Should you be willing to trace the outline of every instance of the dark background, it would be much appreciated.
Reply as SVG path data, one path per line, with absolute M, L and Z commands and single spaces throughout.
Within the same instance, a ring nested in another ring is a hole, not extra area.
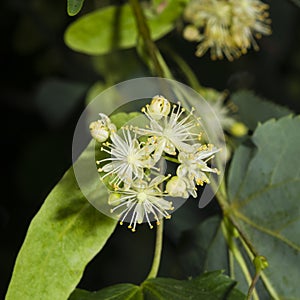
M 0 98 L 1 102 L 1 154 L 0 251 L 0 298 L 5 294 L 11 275 L 15 259 L 24 239 L 30 221 L 39 209 L 47 195 L 71 164 L 71 147 L 73 132 L 78 118 L 85 104 L 85 92 L 95 81 L 103 79 L 93 66 L 91 60 L 88 56 L 73 52 L 64 45 L 63 34 L 66 27 L 73 19 L 66 14 L 66 1 L 56 0 L 3 0 L 0 5 L 1 51 L 0 59 L 1 65 Z M 273 35 L 260 40 L 261 52 L 252 52 L 231 63 L 224 61 L 211 62 L 208 55 L 200 59 L 193 56 L 195 45 L 186 42 L 174 31 L 157 44 L 167 43 L 181 54 L 194 69 L 203 85 L 232 91 L 242 88 L 252 89 L 258 94 L 299 112 L 300 84 L 300 10 L 287 0 L 279 0 L 271 2 L 271 12 Z M 153 247 L 154 232 L 142 226 L 134 236 L 124 227 L 119 227 L 105 248 L 88 267 L 80 286 L 89 289 L 97 289 L 110 284 L 120 282 L 141 282 L 146 275 L 150 266 Z M 164 256 L 160 275 L 182 278 L 186 276 L 176 262 L 176 247 L 179 233 L 176 228 L 190 227 L 198 220 L 218 212 L 218 207 L 213 202 L 204 210 L 195 209 L 198 203 L 194 202 L 187 209 L 186 205 L 173 215 L 180 224 L 167 225 L 165 248 L 168 248 L 168 257 Z M 127 70 L 125 79 L 149 75 L 142 64 L 137 68 Z M 110 67 L 110 73 L 118 73 L 122 67 L 117 64 Z M 184 78 L 174 66 L 174 71 L 179 81 Z M 93 3 L 86 3 L 84 13 L 92 8 Z M 191 220 L 188 225 L 183 225 L 183 220 Z M 114 54 L 121 57 L 126 52 L 119 52 Z M 128 263 L 132 272 L 128 273 Z M 130 56 L 135 51 L 129 51 Z

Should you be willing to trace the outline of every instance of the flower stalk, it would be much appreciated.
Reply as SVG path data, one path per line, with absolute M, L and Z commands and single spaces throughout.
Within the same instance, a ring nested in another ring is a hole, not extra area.
M 154 255 L 153 259 L 152 266 L 149 273 L 147 277 L 147 279 L 156 278 L 156 276 L 157 276 L 160 264 L 161 256 L 163 241 L 163 218 L 160 223 L 161 224 L 157 226 L 156 237 L 156 241 Z
M 143 11 L 140 5 L 139 0 L 129 0 L 131 7 L 135 17 L 137 28 L 142 39 L 144 44 L 145 49 L 147 49 L 149 56 L 153 63 L 154 68 L 157 76 L 162 77 L 164 77 L 164 72 L 160 62 L 157 56 L 158 49 L 157 48 L 151 37 L 151 33 L 149 28 Z

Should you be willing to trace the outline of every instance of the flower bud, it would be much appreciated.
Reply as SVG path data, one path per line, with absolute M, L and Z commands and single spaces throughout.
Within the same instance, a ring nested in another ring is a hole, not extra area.
M 171 108 L 171 104 L 170 103 L 167 99 L 162 96 L 156 95 L 158 96 L 153 97 L 153 98 L 149 106 L 148 107 L 148 112 L 154 119 L 159 120 L 164 116 L 167 116 L 170 112 Z
M 116 131 L 116 126 L 110 121 L 109 117 L 102 113 L 99 113 L 100 119 L 91 123 L 89 126 L 90 132 L 92 136 L 97 142 L 101 143 L 106 141 L 109 137 L 112 131 Z
M 166 185 L 166 192 L 171 196 L 175 197 L 179 197 L 188 198 L 188 196 L 187 187 L 185 181 L 181 178 L 177 176 L 173 176 L 168 182 Z
M 241 137 L 247 134 L 248 130 L 248 129 L 245 124 L 244 124 L 240 122 L 236 122 L 230 127 L 229 131 L 233 136 L 237 137 Z
M 91 123 L 89 127 L 91 135 L 96 141 L 101 143 L 107 140 L 110 134 L 110 133 L 109 129 L 105 126 L 104 126 L 102 122 L 98 120 Z
M 187 40 L 192 42 L 195 41 L 200 41 L 201 39 L 201 35 L 200 37 L 199 31 L 196 26 L 192 25 L 189 25 L 185 27 L 183 33 L 183 37 Z
M 115 206 L 120 204 L 121 203 L 120 198 L 121 198 L 121 194 L 119 193 L 114 192 L 110 194 L 108 200 L 108 204 L 111 205 Z

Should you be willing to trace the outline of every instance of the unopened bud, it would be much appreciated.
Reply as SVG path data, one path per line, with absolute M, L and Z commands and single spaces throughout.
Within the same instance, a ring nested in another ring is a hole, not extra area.
M 244 124 L 240 122 L 235 122 L 231 127 L 229 130 L 229 131 L 232 135 L 237 137 L 241 137 L 247 134 L 248 130 L 248 129 L 245 124 Z
M 91 135 L 96 141 L 101 143 L 106 141 L 109 137 L 112 131 L 116 131 L 116 127 L 111 121 L 109 118 L 109 117 L 102 113 L 99 113 L 100 119 L 91 123 L 89 127 Z
M 158 96 L 153 97 L 153 98 L 149 106 L 148 107 L 148 112 L 154 119 L 159 120 L 164 116 L 167 116 L 170 112 L 171 108 L 171 104 L 170 103 L 167 99 L 162 96 L 156 95 Z
M 169 195 L 175 197 L 179 197 L 188 198 L 187 186 L 186 185 L 185 181 L 181 178 L 177 176 L 173 176 L 168 182 L 166 185 L 166 190 Z
M 110 129 L 109 131 L 108 127 L 104 126 L 102 122 L 98 120 L 91 123 L 89 127 L 91 135 L 96 141 L 101 143 L 107 140 L 110 134 Z
M 114 192 L 110 194 L 108 200 L 108 204 L 111 205 L 115 206 L 120 204 L 121 203 L 120 198 L 121 198 L 121 194 Z
M 198 41 L 202 38 L 201 37 L 198 30 L 195 26 L 191 25 L 189 25 L 185 27 L 183 33 L 183 37 L 187 40 L 192 42 L 194 41 Z

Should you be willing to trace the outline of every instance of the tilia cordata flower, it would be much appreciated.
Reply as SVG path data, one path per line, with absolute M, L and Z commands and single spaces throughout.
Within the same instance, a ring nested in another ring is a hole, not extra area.
M 255 39 L 259 39 L 264 35 L 270 35 L 271 33 L 268 5 L 259 0 L 191 0 L 187 6 L 184 15 L 185 21 L 189 23 L 184 29 L 183 34 L 185 39 L 199 43 L 196 52 L 196 56 L 202 56 L 210 49 L 212 59 L 223 59 L 224 55 L 230 61 L 246 53 L 252 47 L 257 51 L 259 48 Z
M 198 118 L 194 117 L 194 108 L 189 113 L 179 104 L 172 104 L 162 96 L 155 96 L 141 111 L 146 116 L 147 122 L 143 127 L 125 124 L 119 131 L 107 116 L 100 114 L 100 120 L 93 122 L 90 126 L 91 134 L 95 140 L 101 144 L 101 154 L 103 158 L 96 162 L 101 179 L 108 188 L 110 195 L 106 203 L 111 207 L 110 211 L 113 217 L 118 216 L 121 225 L 125 222 L 129 223 L 129 227 L 132 231 L 136 230 L 137 225 L 146 222 L 151 229 L 153 220 L 158 226 L 162 218 L 169 219 L 174 208 L 172 198 L 179 198 L 183 201 L 191 196 L 197 198 L 198 186 L 210 183 L 209 174 L 220 172 L 215 168 L 211 167 L 210 163 L 215 154 L 221 150 L 210 144 L 201 144 L 201 130 Z M 176 164 L 172 174 L 161 174 L 163 170 L 162 165 L 163 161 L 171 161 Z

